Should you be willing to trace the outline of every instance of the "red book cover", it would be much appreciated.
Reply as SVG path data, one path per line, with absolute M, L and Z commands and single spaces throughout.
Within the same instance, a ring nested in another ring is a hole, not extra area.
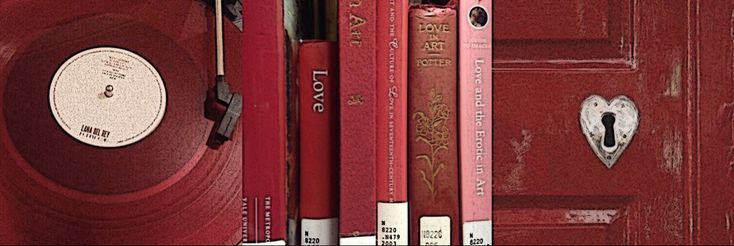
M 340 208 L 339 229 L 342 243 L 349 244 L 359 243 L 352 240 L 362 239 L 375 244 L 376 222 L 375 168 L 376 162 L 375 135 L 375 92 L 375 30 L 376 10 L 375 1 L 357 0 L 338 0 L 338 21 L 340 76 Z
M 410 244 L 436 244 L 440 245 L 451 244 L 460 244 L 459 233 L 459 197 L 457 131 L 457 49 L 456 45 L 457 35 L 456 13 L 454 9 L 424 5 L 412 6 L 409 12 L 409 37 L 410 41 L 409 52 L 409 109 L 408 142 L 410 223 L 411 227 Z
M 244 68 L 243 111 L 244 148 L 243 179 L 242 223 L 243 242 L 249 243 L 270 242 L 284 240 L 286 235 L 286 209 L 285 170 L 286 124 L 285 111 L 286 107 L 285 94 L 285 63 L 282 1 L 243 1 L 244 36 L 243 51 Z
M 339 179 L 338 166 L 339 161 L 338 142 L 339 138 L 338 119 L 338 75 L 337 46 L 336 42 L 320 41 L 305 41 L 300 44 L 298 62 L 299 84 L 300 154 L 300 183 L 301 245 L 338 245 L 338 195 Z
M 377 189 L 377 235 L 378 245 L 391 244 L 404 245 L 408 243 L 407 162 L 407 77 L 408 25 L 407 12 L 409 5 L 409 0 L 399 0 L 395 1 L 377 1 L 376 54 L 377 73 L 376 82 L 376 123 L 377 135 L 376 139 L 377 161 L 376 165 Z
M 492 45 L 491 4 L 490 0 L 469 0 L 460 2 L 459 9 L 459 114 L 459 129 L 461 177 L 461 207 L 462 241 L 464 245 L 491 245 L 491 192 L 492 131 L 492 97 L 491 71 L 492 60 L 491 43 Z

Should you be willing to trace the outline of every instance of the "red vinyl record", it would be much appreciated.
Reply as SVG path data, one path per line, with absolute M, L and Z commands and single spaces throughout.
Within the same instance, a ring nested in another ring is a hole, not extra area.
M 0 244 L 209 244 L 236 243 L 240 237 L 241 161 L 242 140 L 236 130 L 232 140 L 218 146 L 208 144 L 215 122 L 209 118 L 207 94 L 215 86 L 214 10 L 202 1 L 93 1 L 89 0 L 35 1 L 10 1 L 0 1 Z M 236 91 L 240 89 L 236 79 L 241 77 L 239 56 L 240 32 L 227 21 L 224 30 L 225 54 L 227 78 Z

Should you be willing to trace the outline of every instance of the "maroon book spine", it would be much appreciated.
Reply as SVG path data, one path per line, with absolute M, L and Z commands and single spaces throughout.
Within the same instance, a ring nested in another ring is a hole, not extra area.
M 460 244 L 459 231 L 459 198 L 457 128 L 457 26 L 455 9 L 423 5 L 411 7 L 409 14 L 409 107 L 408 142 L 410 222 L 411 226 L 410 243 L 424 245 L 429 244 Z
M 408 191 L 407 172 L 407 79 L 408 24 L 407 12 L 409 5 L 409 0 L 396 0 L 394 1 L 377 1 L 376 57 L 377 67 L 376 87 L 377 91 L 376 100 L 376 126 L 377 131 L 376 144 L 377 156 L 376 173 L 377 181 L 376 185 L 377 205 L 377 237 L 378 245 L 389 244 L 403 245 L 408 243 L 408 210 L 407 195 Z
M 285 180 L 286 134 L 285 65 L 283 19 L 283 8 L 282 1 L 243 1 L 244 34 L 243 55 L 244 64 L 243 117 L 244 144 L 242 220 L 243 242 L 248 243 L 271 242 L 286 240 L 286 184 Z
M 376 136 L 375 129 L 375 47 L 375 30 L 376 10 L 375 1 L 363 0 L 338 0 L 338 27 L 340 67 L 340 178 L 340 215 L 339 228 L 341 239 L 368 236 L 373 240 L 376 232 L 376 218 L 375 171 L 376 159 L 375 140 Z M 341 241 L 347 243 L 351 241 Z
M 301 228 L 301 245 L 338 245 L 338 195 L 339 189 L 338 174 L 338 133 L 338 79 L 337 48 L 336 43 L 325 41 L 305 41 L 300 44 L 298 63 L 299 82 L 300 148 L 300 194 L 304 194 L 300 198 Z

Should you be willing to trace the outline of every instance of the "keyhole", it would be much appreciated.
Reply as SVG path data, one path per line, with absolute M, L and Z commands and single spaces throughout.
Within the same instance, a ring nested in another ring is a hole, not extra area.
M 614 147 L 616 143 L 614 135 L 614 128 L 613 126 L 616 120 L 614 114 L 610 113 L 608 113 L 603 115 L 601 120 L 605 128 L 605 132 L 604 139 L 603 143 L 605 147 Z

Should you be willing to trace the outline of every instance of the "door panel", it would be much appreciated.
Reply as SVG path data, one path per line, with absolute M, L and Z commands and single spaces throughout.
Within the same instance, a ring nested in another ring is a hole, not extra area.
M 494 242 L 498 244 L 512 243 L 585 244 L 619 243 L 632 244 L 677 244 L 690 242 L 691 203 L 689 146 L 693 146 L 688 99 L 696 95 L 689 92 L 691 70 L 689 66 L 689 3 L 685 1 L 521 1 L 503 0 L 494 2 L 495 29 L 499 33 L 494 38 L 495 69 L 493 75 L 494 131 L 493 140 Z M 594 93 L 609 100 L 624 94 L 636 103 L 640 120 L 636 134 L 613 168 L 607 168 L 594 154 L 581 131 L 579 123 L 579 111 L 583 100 Z M 527 29 L 524 25 L 548 25 L 541 30 Z M 532 18 L 525 21 L 516 21 L 511 18 Z M 548 15 L 532 13 L 554 13 Z
M 634 1 L 628 0 L 587 0 L 583 1 L 567 0 L 504 0 L 494 1 L 493 26 L 494 51 L 493 56 L 495 67 L 502 68 L 620 68 L 629 69 L 634 66 L 634 28 L 637 18 Z
M 618 4 L 614 1 L 604 0 L 572 1 L 568 0 L 547 1 L 526 0 L 517 0 L 512 2 L 506 1 L 495 2 L 494 7 L 501 10 L 493 17 L 496 27 L 493 33 L 495 40 L 552 40 L 575 39 L 587 40 L 598 39 L 606 39 L 610 36 L 608 32 L 609 14 L 609 4 Z M 525 28 L 516 28 L 519 24 Z M 616 2 L 623 3 L 621 0 Z
M 696 199 L 693 209 L 694 218 L 692 227 L 696 241 L 705 244 L 733 244 L 733 235 L 734 212 L 732 208 L 734 193 L 732 183 L 734 163 L 734 87 L 734 20 L 734 1 L 700 1 L 697 7 L 700 20 L 697 24 L 698 30 L 690 36 L 699 43 L 696 47 L 700 70 L 698 70 L 699 81 L 695 86 L 698 96 L 691 111 L 700 116 L 700 120 L 692 122 L 700 127 L 700 133 L 693 137 L 701 143 L 695 146 L 690 146 L 691 152 L 700 154 L 690 157 L 699 161 L 692 176 L 696 185 L 693 191 Z
M 630 198 L 622 197 L 595 197 L 591 196 L 571 197 L 542 197 L 538 196 L 516 197 L 495 197 L 502 202 L 495 204 L 495 218 L 501 218 L 501 226 L 496 227 L 494 234 L 494 241 L 501 244 L 580 244 L 585 245 L 594 244 L 623 243 L 628 236 L 626 229 L 630 222 L 627 205 Z

